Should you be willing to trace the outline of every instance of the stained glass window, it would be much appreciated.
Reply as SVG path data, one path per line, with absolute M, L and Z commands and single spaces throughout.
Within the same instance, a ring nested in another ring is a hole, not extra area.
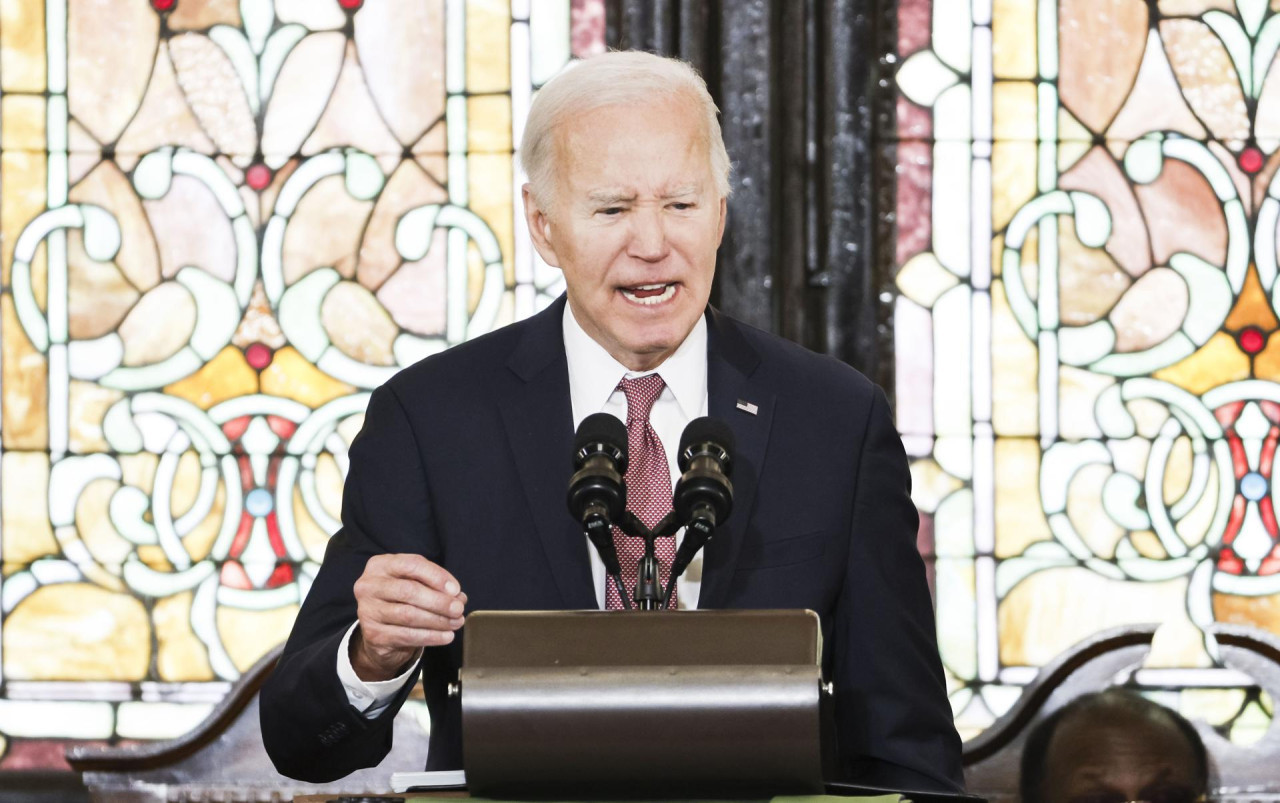
M 533 91 L 571 58 L 603 50 L 602 0 L 192 0 L 0 0 L 0 232 L 4 291 L 0 298 L 0 610 L 0 769 L 63 766 L 60 739 L 116 740 L 172 737 L 190 730 L 248 667 L 285 637 L 337 520 L 347 445 L 359 429 L 369 390 L 420 357 L 530 314 L 559 293 L 560 274 L 539 262 L 520 230 L 518 165 L 512 160 Z
M 894 319 L 898 422 L 911 456 L 924 542 L 934 553 L 940 636 L 958 726 L 971 737 L 1008 708 L 1038 667 L 1098 629 L 1150 622 L 1163 624 L 1138 682 L 1151 688 L 1188 687 L 1167 700 L 1249 742 L 1270 719 L 1271 702 L 1238 674 L 1215 666 L 1216 645 L 1206 629 L 1216 622 L 1243 623 L 1280 633 L 1280 560 L 1272 467 L 1280 432 L 1280 341 L 1277 331 L 1277 221 L 1280 216 L 1280 70 L 1272 69 L 1280 40 L 1280 3 L 1263 0 L 903 0 L 898 4 L 896 278 Z

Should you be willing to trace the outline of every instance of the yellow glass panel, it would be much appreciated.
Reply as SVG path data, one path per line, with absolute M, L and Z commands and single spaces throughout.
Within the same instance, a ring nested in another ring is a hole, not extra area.
M 293 512 L 296 531 L 308 557 L 312 560 L 319 562 L 323 560 L 324 554 L 330 535 L 319 526 L 308 511 L 304 502 L 300 488 L 295 488 L 293 496 Z
M 394 365 L 393 343 L 399 331 L 389 313 L 369 290 L 355 282 L 343 281 L 331 288 L 321 305 L 321 322 L 333 344 L 344 354 L 359 362 L 373 365 L 388 366 Z
M 1008 666 L 1044 665 L 1075 644 L 1102 629 L 1148 622 L 1179 622 L 1190 627 L 1186 612 L 1186 579 L 1138 583 L 1106 579 L 1085 568 L 1070 567 L 1045 570 L 1026 578 L 998 604 L 1001 661 Z M 1183 666 L 1203 665 L 1202 648 L 1196 644 L 1178 643 L 1169 656 Z
M 161 572 L 173 572 L 175 568 L 163 551 L 158 545 L 147 545 L 137 547 L 137 554 L 139 559 L 148 567 Z
M 1254 373 L 1256 378 L 1271 381 L 1280 381 L 1280 337 L 1269 337 L 1263 350 L 1254 357 Z
M 993 137 L 998 140 L 1027 140 L 1034 141 L 1037 137 L 1037 91 L 1034 83 L 1020 82 L 997 82 L 993 88 L 993 106 L 994 118 Z
M 1114 557 L 1115 546 L 1125 531 L 1113 522 L 1101 504 L 1103 485 L 1113 470 L 1107 465 L 1088 465 L 1079 470 L 1072 479 L 1068 489 L 1067 514 L 1072 525 L 1095 555 L 1108 559 Z
M 1037 441 L 1029 438 L 1000 438 L 995 441 L 994 454 L 996 499 L 995 514 L 995 555 L 1001 558 L 1019 555 L 1032 543 L 1051 539 L 1051 534 L 1040 503 L 1039 487 L 1040 449 Z
M 1204 689 L 1188 688 L 1181 691 L 1179 698 L 1179 712 L 1190 719 L 1201 719 L 1214 726 L 1222 725 L 1238 713 L 1245 701 L 1246 693 L 1243 689 Z
M 992 282 L 992 312 L 993 428 L 997 436 L 1038 435 L 1038 421 L 1037 350 L 1019 326 L 1008 305 L 1001 280 Z
M 3 666 L 6 679 L 41 680 L 104 680 L 137 681 L 146 678 L 150 656 L 151 630 L 146 610 L 140 601 L 131 596 L 110 592 L 82 583 L 68 583 L 40 588 L 19 603 L 5 620 L 3 632 Z
M 0 146 L 7 150 L 42 150 L 46 147 L 45 132 L 46 111 L 44 98 L 40 96 L 24 95 L 7 95 L 0 102 L 1 127 L 3 135 L 0 139 Z
M 1131 285 L 1130 276 L 1121 269 L 1106 250 L 1084 246 L 1076 235 L 1074 221 L 1064 215 L 1058 218 L 1058 246 L 1060 317 L 1064 325 L 1079 326 L 1090 324 L 1106 315 Z M 1126 327 L 1113 316 L 1112 322 L 1120 332 L 1119 338 L 1123 339 Z M 1136 310 L 1124 320 L 1136 317 L 1145 322 Z
M 468 157 L 470 208 L 485 221 L 496 237 L 502 252 L 505 269 L 505 281 L 509 287 L 514 284 L 513 245 L 512 176 L 512 160 L 510 154 L 475 154 Z
M 287 638 L 298 610 L 298 605 L 289 605 L 276 609 L 261 611 L 239 610 L 226 607 L 219 608 L 216 614 L 217 628 L 224 637 L 224 641 L 228 654 L 236 668 L 242 672 L 247 670 L 272 648 L 281 643 Z
M 3 250 L 2 282 L 7 287 L 10 283 L 10 274 L 15 244 L 26 225 L 46 208 L 46 155 L 40 152 L 8 151 L 0 155 L 0 187 L 4 188 L 0 196 L 0 246 Z M 35 279 L 33 275 L 33 289 L 43 309 L 45 293 L 44 281 Z M 37 252 L 38 272 L 43 277 L 44 269 L 43 247 Z M 33 274 L 37 272 L 37 266 L 33 264 Z
M 1016 212 L 1036 195 L 1036 145 L 1032 142 L 1021 141 L 1011 142 L 996 141 L 992 147 L 992 223 L 994 231 L 1003 231 Z M 994 264 L 1000 264 L 998 259 Z
M 1220 477 L 1217 465 L 1211 463 L 1209 473 L 1209 484 L 1199 500 L 1183 518 L 1175 523 L 1175 530 L 1187 544 L 1193 546 L 1203 541 L 1209 535 L 1217 505 L 1218 485 Z M 1228 482 L 1234 482 L 1234 478 L 1228 478 Z
M 132 284 L 130 297 L 137 298 L 137 289 L 148 290 L 161 281 L 161 267 L 152 226 L 143 205 L 129 179 L 115 163 L 104 161 L 99 164 L 71 190 L 69 198 L 76 203 L 93 203 L 110 210 L 115 217 L 122 233 L 121 245 L 113 261 Z M 72 239 L 81 239 L 80 232 L 71 232 Z M 208 226 L 208 221 L 200 221 L 194 225 Z M 187 264 L 205 265 L 202 261 Z
M 993 70 L 995 78 L 1035 78 L 1037 74 L 1037 37 L 1035 4 L 1024 0 L 994 0 L 991 17 Z
M 121 466 L 123 482 L 136 487 L 149 494 L 154 485 L 154 479 L 159 461 L 159 456 L 146 452 L 133 455 L 122 455 L 117 458 Z
M 1250 325 L 1257 326 L 1265 331 L 1270 331 L 1280 326 L 1272 309 L 1266 293 L 1262 286 L 1255 266 L 1250 264 L 1243 286 L 1229 315 L 1223 325 L 1224 330 L 1235 332 Z
M 261 372 L 262 392 L 295 400 L 314 408 L 334 399 L 355 393 L 354 387 L 338 381 L 320 371 L 290 346 L 275 352 L 271 364 Z
M 1062 438 L 1070 439 L 1096 438 L 1102 435 L 1094 415 L 1095 405 L 1100 394 L 1107 388 L 1115 384 L 1115 378 L 1068 366 L 1062 366 L 1059 370 L 1059 431 Z
M 186 345 L 195 327 L 196 309 L 195 299 L 186 287 L 175 282 L 165 282 L 153 288 L 143 295 L 126 316 L 117 331 L 124 345 L 123 365 L 128 366 L 142 366 L 156 364 L 178 352 Z
M 6 92 L 41 92 L 47 88 L 45 45 L 44 3 L 9 1 L 0 3 L 0 89 Z
M 466 83 L 468 93 L 507 91 L 510 87 L 509 32 L 511 16 L 509 0 L 466 0 Z
M 193 562 L 202 560 L 208 556 L 211 549 L 221 527 L 226 495 L 224 486 L 220 483 L 215 493 L 215 497 L 208 516 L 198 524 L 186 535 L 182 537 L 182 542 Z
M 467 250 L 468 264 L 468 310 L 474 312 L 484 289 L 485 267 L 477 247 L 473 242 Z
M 86 486 L 76 501 L 75 517 L 77 534 L 96 561 L 118 572 L 119 567 L 134 550 L 134 545 L 121 536 L 109 516 L 109 507 L 112 497 L 121 486 L 115 480 L 103 478 L 95 480 Z
M 1280 594 L 1264 596 L 1248 597 L 1214 593 L 1212 600 L 1215 621 L 1224 623 L 1248 625 L 1269 631 L 1274 634 L 1280 634 Z
M 1169 556 L 1158 536 L 1152 531 L 1146 530 L 1132 532 L 1131 541 L 1140 555 L 1154 559 L 1164 559 Z
M 1197 395 L 1201 394 L 1212 388 L 1229 382 L 1248 378 L 1250 374 L 1249 358 L 1239 349 L 1233 337 L 1220 332 L 1211 337 L 1208 342 L 1194 353 L 1176 364 L 1152 374 L 1157 378 L 1180 386 Z
M 6 293 L 0 300 L 0 342 L 3 348 L 2 367 L 3 418 L 2 427 L 4 447 L 10 449 L 46 449 L 48 444 L 47 409 L 47 363 L 45 357 L 31 345 L 18 321 L 11 296 Z
M 69 406 L 69 418 L 70 422 L 69 443 L 71 453 L 83 454 L 109 451 L 109 446 L 104 437 L 102 429 L 102 421 L 109 407 L 123 397 L 123 393 L 89 382 L 73 379 L 70 383 Z
M 472 153 L 481 152 L 508 153 L 512 152 L 511 131 L 511 109 L 509 97 L 502 95 L 497 96 L 476 96 L 468 98 L 468 148 Z
M 1178 501 L 1189 487 L 1192 471 L 1192 448 L 1190 439 L 1184 436 L 1177 439 L 1174 443 L 1166 463 L 1163 478 L 1163 497 L 1165 505 L 1171 505 Z
M 0 487 L 4 504 L 0 508 L 3 524 L 3 559 L 5 563 L 24 564 L 41 557 L 57 555 L 59 551 L 49 520 L 48 502 L 49 458 L 47 453 L 6 452 L 0 462 Z
M 167 681 L 205 681 L 214 679 L 205 647 L 193 633 L 190 620 L 192 592 L 186 592 L 158 600 L 154 607 L 153 618 L 157 642 L 157 669 L 160 679 Z
M 912 501 L 921 512 L 933 513 L 944 498 L 962 486 L 963 482 L 947 473 L 930 457 L 911 462 L 910 471 L 912 480 L 911 491 Z
M 326 452 L 319 455 L 315 472 L 317 493 L 322 507 L 327 514 L 336 520 L 340 519 L 343 484 L 343 479 L 341 471 L 332 455 Z
M 1265 737 L 1271 725 L 1271 719 L 1256 701 L 1245 708 L 1232 726 L 1230 732 L 1230 739 L 1235 745 L 1248 746 L 1254 745 Z
M 206 410 L 218 403 L 239 396 L 258 392 L 258 374 L 246 363 L 243 352 L 232 346 L 227 346 L 197 372 L 165 388 L 165 392 L 185 399 Z

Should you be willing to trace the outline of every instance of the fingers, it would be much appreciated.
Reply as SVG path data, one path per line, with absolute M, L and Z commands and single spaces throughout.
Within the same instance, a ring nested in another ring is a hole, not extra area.
M 453 641 L 455 631 L 463 626 L 465 609 L 468 599 L 457 580 L 445 569 L 419 555 L 400 554 L 375 556 L 369 560 L 354 589 L 359 620 L 364 641 L 372 651 L 392 651 L 445 644 Z
M 446 645 L 454 641 L 455 635 L 453 630 L 424 629 L 383 623 L 371 623 L 368 629 L 362 621 L 361 626 L 364 643 L 374 650 L 416 650 L 420 648 Z
M 460 584 L 447 570 L 419 555 L 409 554 L 377 555 L 370 560 L 371 564 L 379 562 L 379 569 L 392 576 L 416 581 L 428 587 L 455 597 L 461 590 Z
M 442 593 L 412 580 L 397 578 L 388 578 L 378 583 L 372 590 L 374 597 L 388 603 L 397 603 L 403 606 L 408 606 L 451 619 L 461 617 L 466 604 L 458 597 Z

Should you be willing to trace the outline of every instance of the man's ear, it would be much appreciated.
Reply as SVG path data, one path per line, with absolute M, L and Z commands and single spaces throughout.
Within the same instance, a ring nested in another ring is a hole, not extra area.
M 727 220 L 727 198 L 721 196 L 719 206 L 719 217 L 717 237 L 716 239 L 717 247 L 721 244 Z
M 526 182 L 522 187 L 522 196 L 527 226 L 531 240 L 538 253 L 546 264 L 553 267 L 559 267 L 560 263 L 551 237 L 551 222 L 546 210 L 540 207 L 532 193 L 530 185 Z

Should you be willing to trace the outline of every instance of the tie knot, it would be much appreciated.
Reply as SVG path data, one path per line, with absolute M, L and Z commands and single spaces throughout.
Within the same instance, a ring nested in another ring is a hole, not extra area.
M 639 378 L 624 378 L 620 381 L 619 386 L 626 397 L 628 409 L 628 424 L 633 420 L 647 421 L 651 408 L 664 389 L 665 384 L 661 376 L 655 373 Z

